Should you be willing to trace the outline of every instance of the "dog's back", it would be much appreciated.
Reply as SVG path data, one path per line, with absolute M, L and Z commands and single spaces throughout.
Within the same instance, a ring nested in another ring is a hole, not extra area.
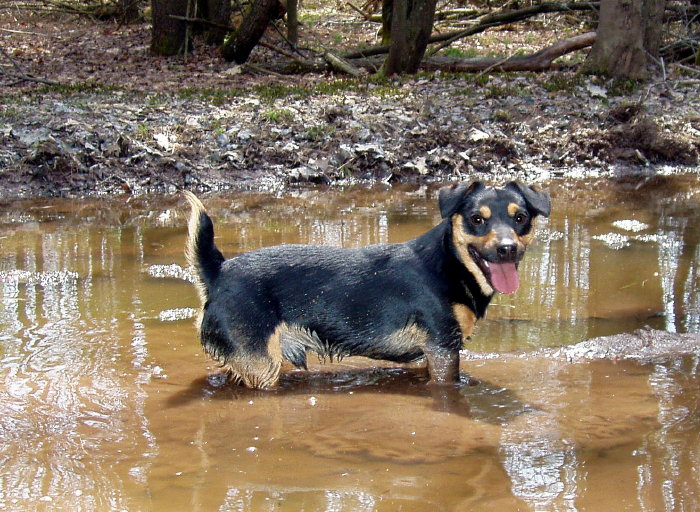
M 243 253 L 226 260 L 214 243 L 213 224 L 200 201 L 190 193 L 186 194 L 192 208 L 186 252 L 188 262 L 197 269 L 203 312 L 197 323 L 204 350 L 229 369 L 234 379 L 251 387 L 264 388 L 274 386 L 283 358 L 305 369 L 307 349 L 325 358 L 339 359 L 352 354 L 407 363 L 423 356 L 422 346 L 427 341 L 425 333 L 415 326 L 417 320 L 410 311 L 426 308 L 433 295 L 425 292 L 431 285 L 422 272 L 411 271 L 421 266 L 414 251 L 405 244 L 377 245 L 359 248 L 346 248 L 300 245 L 273 246 Z

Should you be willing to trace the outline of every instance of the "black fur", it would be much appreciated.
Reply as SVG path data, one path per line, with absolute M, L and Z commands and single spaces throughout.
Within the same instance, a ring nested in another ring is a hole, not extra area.
M 235 379 L 253 387 L 266 388 L 276 386 L 281 358 L 305 368 L 307 349 L 331 358 L 356 355 L 407 363 L 427 355 L 432 380 L 453 381 L 458 378 L 458 356 L 466 333 L 456 314 L 456 308 L 464 306 L 478 319 L 484 315 L 493 293 L 485 293 L 476 273 L 465 266 L 463 254 L 456 245 L 455 226 L 464 232 L 476 250 L 488 252 L 481 244 L 496 228 L 506 232 L 508 204 L 517 203 L 530 214 L 529 224 L 507 227 L 514 237 L 529 234 L 532 217 L 549 214 L 549 197 L 532 189 L 512 182 L 502 189 L 494 189 L 477 182 L 468 187 L 462 184 L 440 190 L 439 205 L 443 221 L 425 234 L 404 243 L 375 245 L 359 248 L 343 248 L 301 245 L 274 246 L 241 254 L 226 260 L 214 244 L 213 224 L 197 199 L 188 195 L 193 208 L 187 252 L 189 261 L 197 267 L 201 281 L 203 308 L 200 329 L 202 343 L 208 353 L 230 367 Z M 480 233 L 469 221 L 483 204 L 491 206 L 493 223 L 488 233 Z

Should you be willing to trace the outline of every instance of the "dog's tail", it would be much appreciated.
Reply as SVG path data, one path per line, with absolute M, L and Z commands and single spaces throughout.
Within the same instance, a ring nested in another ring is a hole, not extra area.
M 188 225 L 188 238 L 186 244 L 185 255 L 188 263 L 197 269 L 199 280 L 201 297 L 204 303 L 208 295 L 208 291 L 216 280 L 220 272 L 221 266 L 225 259 L 214 243 L 214 233 L 212 220 L 206 212 L 203 204 L 192 192 L 184 191 L 185 196 L 191 207 L 191 214 Z

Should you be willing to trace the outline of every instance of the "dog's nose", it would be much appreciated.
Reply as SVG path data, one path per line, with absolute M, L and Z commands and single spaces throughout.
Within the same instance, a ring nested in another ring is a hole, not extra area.
M 498 257 L 502 261 L 513 262 L 516 260 L 517 252 L 517 245 L 513 243 L 508 243 L 499 245 L 496 249 Z

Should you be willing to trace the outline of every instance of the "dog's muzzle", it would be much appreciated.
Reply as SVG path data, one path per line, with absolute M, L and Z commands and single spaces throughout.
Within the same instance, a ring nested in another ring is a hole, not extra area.
M 469 251 L 471 256 L 484 274 L 492 288 L 500 293 L 507 294 L 513 294 L 519 287 L 519 280 L 518 267 L 519 257 L 517 245 L 514 243 L 505 242 L 496 246 L 494 256 L 482 255 L 474 246 L 469 246 Z

